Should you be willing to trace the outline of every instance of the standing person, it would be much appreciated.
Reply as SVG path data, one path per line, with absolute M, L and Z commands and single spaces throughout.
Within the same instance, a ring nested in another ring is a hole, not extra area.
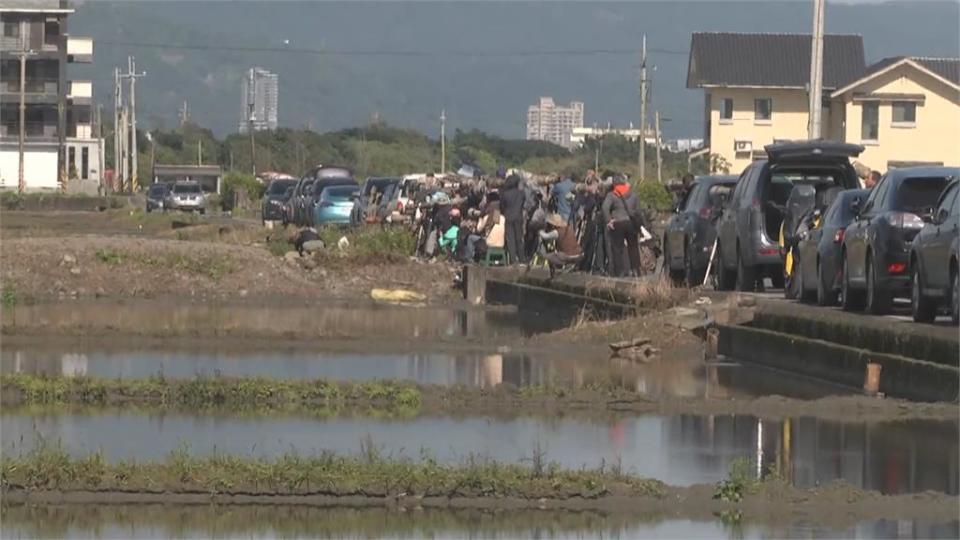
M 623 277 L 637 272 L 640 266 L 640 258 L 637 231 L 630 213 L 630 209 L 638 206 L 635 194 L 630 190 L 630 186 L 624 178 L 618 177 L 614 182 L 613 187 L 606 196 L 602 205 L 602 214 L 610 239 L 611 254 L 614 276 Z M 629 260 L 629 268 L 624 268 L 624 249 L 626 243 L 626 256 Z
M 568 175 L 551 187 L 550 192 L 550 198 L 555 199 L 556 211 L 563 220 L 567 222 L 571 222 L 573 191 L 576 185 L 574 180 Z
M 500 209 L 505 219 L 505 241 L 509 264 L 515 264 L 522 263 L 523 245 L 523 230 L 525 194 L 520 185 L 520 177 L 514 174 L 509 176 L 504 184 L 504 188 L 500 196 Z

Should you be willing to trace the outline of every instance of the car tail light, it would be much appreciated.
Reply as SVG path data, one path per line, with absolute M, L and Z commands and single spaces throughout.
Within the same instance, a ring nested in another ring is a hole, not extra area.
M 403 212 L 403 205 L 402 201 L 397 201 L 397 209 L 396 207 L 397 212 Z
M 906 263 L 897 262 L 893 263 L 888 263 L 887 270 L 889 274 L 903 274 L 906 270 Z
M 845 235 L 845 229 L 838 229 L 834 236 L 834 243 L 838 243 L 836 244 L 842 243 Z
M 762 248 L 758 249 L 758 254 L 764 256 L 775 255 L 780 253 L 780 252 L 779 248 Z
M 752 208 L 756 208 L 757 209 L 761 208 L 761 201 L 758 199 L 754 198 L 751 203 Z
M 921 229 L 924 225 L 923 219 L 915 214 L 906 212 L 891 212 L 884 215 L 883 219 L 892 226 L 903 229 Z
M 709 219 L 711 218 L 713 213 L 711 207 L 702 207 L 699 212 L 699 216 L 704 219 Z

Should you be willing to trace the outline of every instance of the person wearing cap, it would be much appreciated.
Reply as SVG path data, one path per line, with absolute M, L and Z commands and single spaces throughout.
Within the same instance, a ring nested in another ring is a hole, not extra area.
M 538 232 L 541 241 L 540 254 L 548 262 L 552 276 L 556 267 L 560 267 L 577 262 L 582 258 L 582 252 L 574 228 L 558 214 L 552 213 L 546 217 L 547 228 Z M 554 242 L 555 249 L 551 252 L 546 252 L 545 243 L 550 241 Z

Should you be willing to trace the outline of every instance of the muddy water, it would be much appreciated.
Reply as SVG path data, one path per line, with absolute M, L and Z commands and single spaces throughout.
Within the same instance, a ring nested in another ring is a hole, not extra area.
M 772 537 L 905 539 L 910 538 L 955 538 L 960 532 L 958 521 L 941 523 L 918 520 L 879 520 L 829 526 L 800 520 L 771 524 L 670 519 L 662 516 L 622 516 L 590 512 L 445 510 L 396 510 L 373 508 L 324 508 L 290 507 L 140 505 L 93 506 L 89 505 L 52 506 L 14 506 L 1 508 L 3 538 L 86 538 L 103 537 L 136 539 L 225 537 L 276 538 L 332 537 L 345 538 L 399 538 L 422 537 L 451 538 L 579 538 L 590 537 L 619 538 L 768 538 Z
M 577 351 L 560 351 L 520 353 L 440 352 L 355 352 L 311 350 L 267 351 L 167 350 L 108 348 L 15 346 L 7 345 L 0 352 L 0 372 L 115 378 L 145 378 L 161 374 L 172 379 L 219 375 L 237 377 L 260 376 L 285 379 L 380 380 L 394 379 L 429 384 L 490 387 L 505 383 L 519 386 L 542 385 L 582 386 L 592 384 L 615 385 L 653 397 L 742 397 L 774 394 L 799 398 L 813 398 L 846 393 L 850 390 L 776 371 L 729 362 L 706 364 L 696 358 L 698 350 L 646 364 L 607 357 L 605 353 Z
M 33 448 L 40 441 L 57 442 L 76 456 L 102 450 L 107 459 L 161 459 L 184 444 L 193 455 L 217 452 L 256 456 L 274 456 L 294 449 L 303 455 L 327 450 L 346 454 L 359 452 L 363 441 L 370 438 L 384 455 L 417 458 L 425 453 L 445 462 L 458 462 L 475 455 L 512 463 L 528 460 L 536 453 L 569 468 L 619 464 L 625 471 L 679 485 L 717 482 L 726 476 L 734 459 L 745 458 L 758 464 L 752 469 L 755 474 L 775 469 L 799 487 L 810 487 L 840 478 L 857 487 L 893 494 L 931 490 L 958 494 L 958 422 L 927 421 L 872 423 L 840 423 L 807 418 L 767 421 L 748 416 L 651 415 L 592 417 L 417 417 L 402 421 L 364 417 L 311 418 L 295 416 L 240 417 L 178 413 L 142 413 L 126 410 L 67 410 L 47 414 L 42 411 L 7 408 L 1 413 L 4 452 L 13 454 Z

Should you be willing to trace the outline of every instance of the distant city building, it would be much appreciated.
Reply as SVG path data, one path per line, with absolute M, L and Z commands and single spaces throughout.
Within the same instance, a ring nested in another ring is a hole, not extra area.
M 20 152 L 19 143 L 20 123 L 20 89 L 24 90 L 24 148 L 22 153 L 25 189 L 32 191 L 58 189 L 62 183 L 67 187 L 77 181 L 83 186 L 97 185 L 101 180 L 103 171 L 103 140 L 97 136 L 92 113 L 93 82 L 89 80 L 74 80 L 67 75 L 67 63 L 91 63 L 93 58 L 93 38 L 74 35 L 67 30 L 67 20 L 75 12 L 67 0 L 3 0 L 0 4 L 0 161 L 0 189 L 17 189 L 19 182 Z M 20 79 L 20 52 L 25 54 L 25 80 L 22 87 Z
M 241 133 L 246 133 L 251 124 L 255 131 L 276 129 L 278 125 L 277 117 L 278 103 L 278 75 L 259 67 L 249 69 L 241 84 L 241 110 L 238 128 Z
M 704 140 L 701 138 L 691 138 L 687 139 L 676 139 L 665 141 L 664 148 L 672 152 L 688 152 L 701 149 L 704 145 Z
M 583 145 L 587 139 L 590 139 L 612 135 L 625 137 L 626 139 L 636 141 L 640 135 L 640 130 L 636 128 L 631 122 L 627 129 L 612 128 L 609 124 L 607 127 L 579 127 L 572 129 L 569 138 L 569 142 L 564 146 L 573 147 L 578 147 Z M 648 127 L 647 131 L 644 138 L 647 144 L 653 145 L 656 142 L 655 131 Z
M 566 106 L 557 106 L 552 97 L 541 97 L 538 104 L 530 106 L 527 113 L 527 124 L 526 139 L 548 141 L 566 147 L 571 147 L 571 135 L 574 129 L 583 127 L 584 111 L 584 103 L 575 101 Z

